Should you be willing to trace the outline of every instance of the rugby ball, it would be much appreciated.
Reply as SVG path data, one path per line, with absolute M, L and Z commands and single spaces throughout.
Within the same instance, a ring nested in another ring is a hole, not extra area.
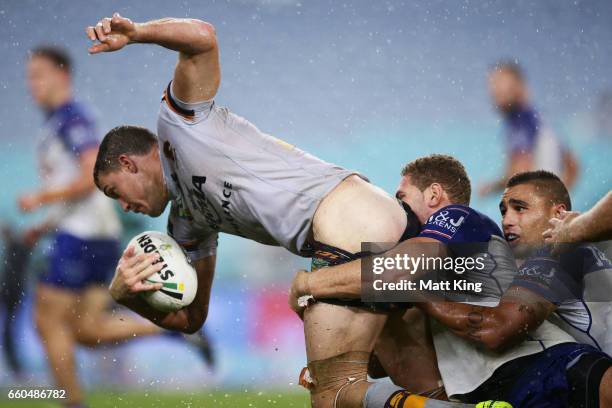
M 160 283 L 164 286 L 160 290 L 143 292 L 139 293 L 149 305 L 160 311 L 167 312 L 177 311 L 191 304 L 195 297 L 198 285 L 196 272 L 180 245 L 171 237 L 166 234 L 156 231 L 145 231 L 133 237 L 127 246 L 134 245 L 136 255 L 154 253 L 159 253 L 163 266 L 160 271 L 143 280 L 143 283 Z

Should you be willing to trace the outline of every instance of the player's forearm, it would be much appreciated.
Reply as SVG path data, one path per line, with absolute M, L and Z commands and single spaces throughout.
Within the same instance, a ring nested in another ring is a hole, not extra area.
M 567 227 L 569 230 L 569 237 L 572 242 L 593 241 L 609 240 L 612 239 L 612 190 L 607 195 L 598 202 L 593 208 L 573 219 Z
M 317 298 L 360 298 L 362 289 L 362 258 L 347 263 L 314 271 L 307 275 L 307 284 L 310 292 L 304 294 L 309 294 Z M 394 259 L 398 256 L 412 258 L 428 258 L 443 257 L 447 255 L 447 248 L 439 241 L 428 238 L 414 238 L 400 243 L 393 248 L 375 257 Z M 428 271 L 421 268 L 414 270 L 403 269 L 395 265 L 384 272 L 387 282 L 399 282 L 406 279 L 411 280 L 421 279 Z M 370 270 L 365 273 L 372 273 Z
M 305 274 L 306 282 L 304 290 L 304 294 L 311 294 L 315 299 L 320 298 L 360 298 L 361 294 L 361 260 L 357 260 L 351 262 L 336 266 L 316 270 L 309 273 Z
M 415 304 L 431 317 L 436 319 L 458 336 L 482 345 L 489 349 L 496 350 L 505 346 L 514 339 L 506 333 L 508 327 L 496 308 L 468 304 L 448 302 L 426 302 Z M 517 331 L 516 335 L 521 335 Z
M 187 19 L 165 18 L 158 20 L 136 24 L 134 34 L 130 42 L 141 43 L 152 43 L 157 44 L 169 49 L 188 55 L 194 55 L 204 53 L 213 49 L 217 44 L 214 27 L 210 24 L 196 19 Z
M 189 314 L 188 309 L 184 309 L 174 312 L 162 312 L 154 309 L 141 298 L 137 296 L 126 299 L 122 299 L 117 302 L 127 307 L 141 316 L 149 320 L 158 326 L 168 330 L 193 333 L 202 326 L 194 327 L 198 324 L 191 320 Z

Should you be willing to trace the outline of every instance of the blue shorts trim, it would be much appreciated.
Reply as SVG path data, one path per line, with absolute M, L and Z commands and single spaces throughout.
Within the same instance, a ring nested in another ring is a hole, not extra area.
M 88 286 L 105 284 L 111 279 L 120 256 L 120 248 L 118 240 L 106 239 L 94 239 L 84 240 L 68 233 L 60 232 L 54 236 L 49 257 L 48 269 L 39 277 L 39 282 L 72 290 L 81 290 Z

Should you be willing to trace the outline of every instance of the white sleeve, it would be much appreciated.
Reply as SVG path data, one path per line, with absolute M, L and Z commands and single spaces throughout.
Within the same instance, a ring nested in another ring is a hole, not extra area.
M 207 231 L 196 231 L 192 226 L 192 220 L 188 217 L 184 217 L 179 214 L 179 210 L 177 205 L 173 203 L 168 220 L 167 229 L 168 234 L 174 238 L 187 254 L 191 261 L 195 261 L 216 254 L 216 250 L 218 245 L 218 233 Z
M 172 89 L 172 82 L 170 82 L 164 92 L 162 99 L 162 106 L 174 116 L 178 118 L 183 122 L 189 124 L 194 124 L 206 119 L 209 115 L 214 105 L 214 99 L 193 103 L 189 103 L 182 101 L 174 96 Z

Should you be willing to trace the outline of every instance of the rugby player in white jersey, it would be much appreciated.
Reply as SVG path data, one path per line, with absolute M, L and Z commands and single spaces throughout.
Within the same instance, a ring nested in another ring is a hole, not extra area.
M 178 52 L 178 60 L 172 80 L 166 89 L 159 111 L 157 135 L 136 126 L 121 126 L 110 131 L 102 142 L 94 171 L 95 183 L 106 195 L 119 201 L 124 210 L 159 216 L 172 201 L 168 231 L 183 246 L 195 265 L 199 282 L 196 298 L 190 306 L 174 313 L 157 312 L 136 295 L 140 291 L 159 289 L 156 285 L 143 284 L 141 280 L 160 269 L 161 264 L 134 255 L 133 248 L 127 248 L 120 261 L 110 290 L 114 299 L 164 328 L 189 332 L 197 331 L 206 320 L 214 270 L 218 231 L 234 234 L 266 244 L 283 246 L 294 254 L 313 257 L 324 263 L 360 252 L 362 242 L 398 242 L 411 225 L 408 214 L 396 200 L 354 173 L 322 161 L 261 131 L 244 119 L 215 104 L 214 99 L 220 83 L 219 53 L 214 28 L 209 24 L 198 20 L 169 18 L 139 24 L 115 14 L 86 29 L 88 36 L 94 43 L 89 50 L 92 54 L 119 50 L 130 43 L 154 43 Z M 320 302 L 306 310 L 304 322 L 308 363 L 315 384 L 310 393 L 315 407 L 359 407 L 366 388 L 367 363 L 376 338 L 385 323 L 386 315 L 344 305 Z

